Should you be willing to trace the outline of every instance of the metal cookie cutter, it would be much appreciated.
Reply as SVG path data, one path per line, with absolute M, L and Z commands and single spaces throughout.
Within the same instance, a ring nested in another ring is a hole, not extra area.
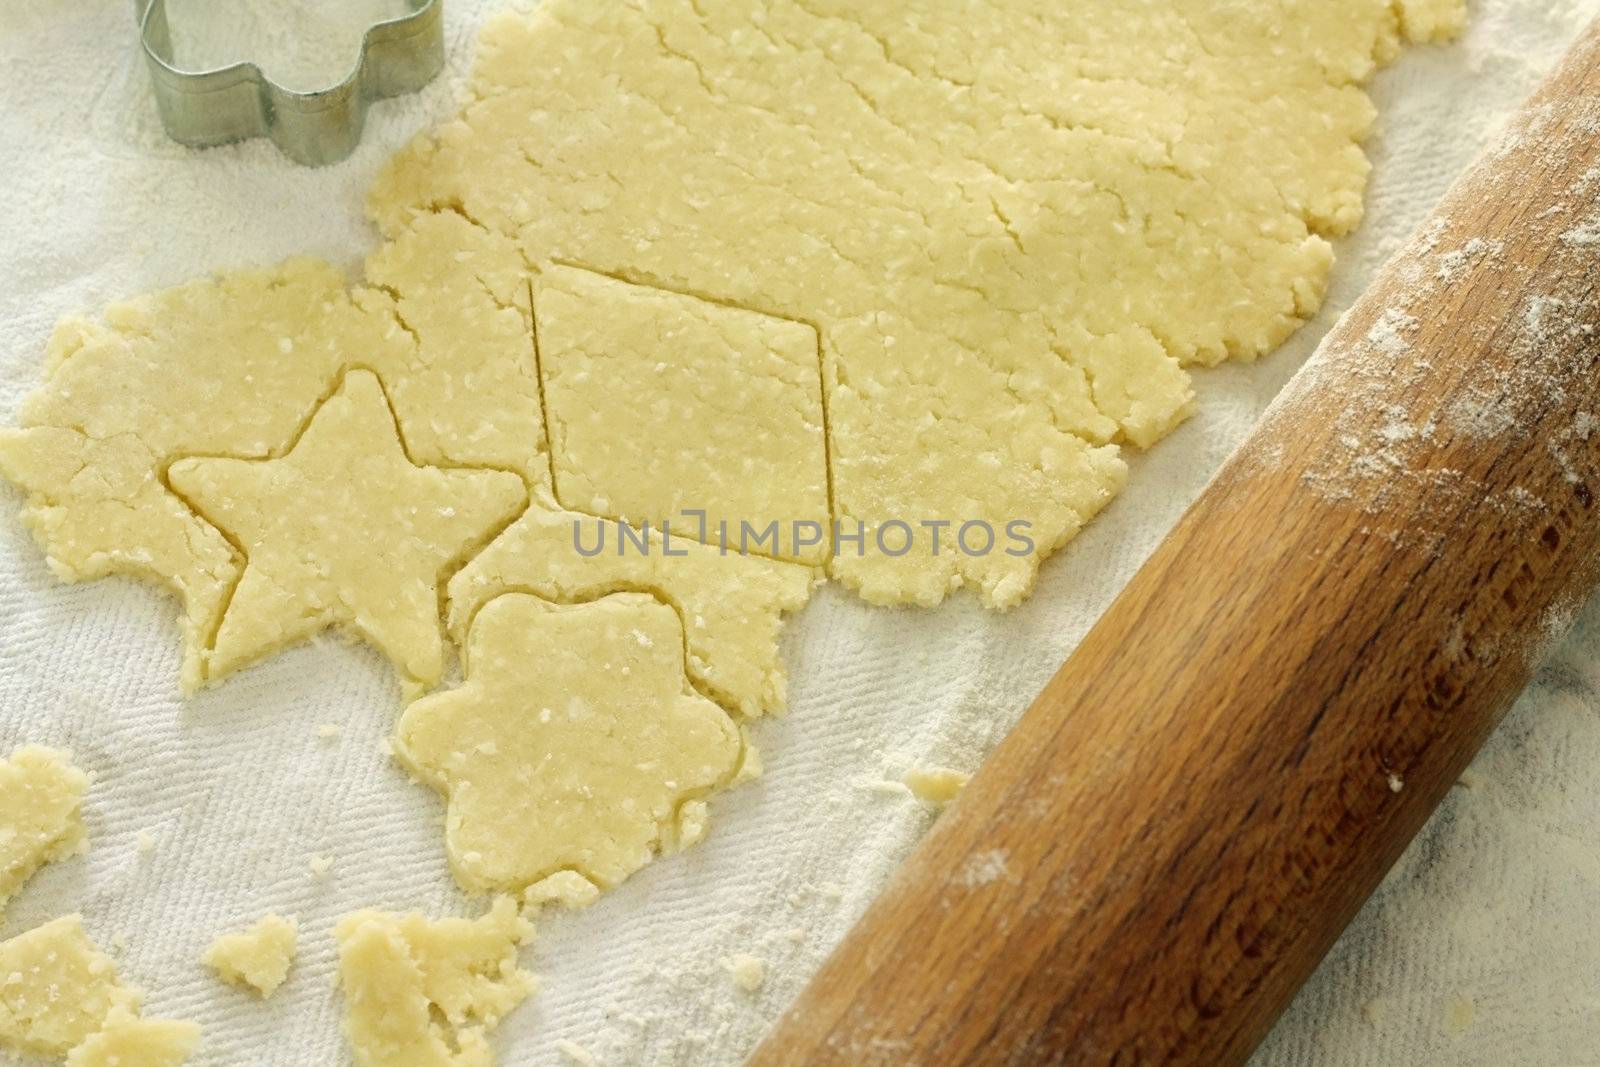
M 164 128 L 177 142 L 193 147 L 206 147 L 267 135 L 287 157 L 311 167 L 329 164 L 347 157 L 359 142 L 369 104 L 374 100 L 417 91 L 439 72 L 445 59 L 441 12 L 443 0 L 406 0 L 410 13 L 375 23 L 365 32 L 355 67 L 343 80 L 329 88 L 310 92 L 288 90 L 265 75 L 254 62 L 242 62 L 211 70 L 189 71 L 176 66 L 165 0 L 135 0 L 140 11 L 139 32 Z

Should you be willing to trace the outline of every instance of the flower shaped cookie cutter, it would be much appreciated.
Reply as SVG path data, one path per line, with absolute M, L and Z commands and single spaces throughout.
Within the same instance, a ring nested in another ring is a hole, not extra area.
M 443 65 L 442 0 L 406 0 L 409 13 L 373 23 L 364 34 L 355 66 L 343 80 L 328 88 L 307 92 L 290 90 L 270 79 L 254 62 L 240 62 L 214 69 L 186 70 L 178 65 L 173 49 L 166 0 L 138 0 L 140 36 L 163 125 L 172 139 L 192 147 L 208 147 L 260 136 L 269 137 L 288 158 L 311 167 L 329 164 L 347 157 L 359 143 L 369 105 L 374 100 L 416 91 L 431 81 Z

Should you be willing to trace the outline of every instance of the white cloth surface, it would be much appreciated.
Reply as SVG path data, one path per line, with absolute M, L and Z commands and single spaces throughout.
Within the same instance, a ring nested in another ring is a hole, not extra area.
M 1477 0 L 1465 41 L 1406 53 L 1374 86 L 1381 111 L 1368 223 L 1344 245 L 1327 310 L 1279 353 L 1255 365 L 1198 372 L 1199 414 L 1135 465 L 1129 491 L 1044 571 L 1035 596 L 1016 613 L 989 616 L 963 595 L 936 612 L 874 610 L 831 588 L 793 622 L 784 640 L 793 696 L 789 717 L 757 725 L 768 775 L 714 801 L 711 837 L 692 852 L 665 858 L 587 911 L 550 920 L 528 959 L 544 987 L 498 1031 L 504 1064 L 572 1063 L 580 1046 L 602 1065 L 735 1065 L 798 990 L 930 822 L 927 810 L 881 784 L 920 764 L 972 769 L 1198 492 L 1329 325 L 1578 32 L 1600 0 Z M 60 586 L 14 515 L 21 498 L 9 489 L 0 499 L 0 754 L 25 741 L 71 747 L 96 778 L 88 803 L 92 854 L 48 868 L 10 905 L 0 937 L 77 909 L 102 945 L 123 936 L 122 973 L 147 989 L 150 1013 L 198 1019 L 206 1030 L 198 1065 L 344 1063 L 330 929 L 338 915 L 361 906 L 472 914 L 444 868 L 438 798 L 402 774 L 379 750 L 399 710 L 397 686 L 376 654 L 326 640 L 281 655 L 188 702 L 179 700 L 176 617 L 171 599 L 128 580 Z M 1591 606 L 1473 768 L 1258 1053 L 1259 1067 L 1600 1064 L 1600 790 L 1600 607 Z M 482 17 L 508 0 L 447 0 L 450 71 L 420 96 L 377 105 L 357 155 L 339 166 L 311 171 L 287 163 L 264 141 L 193 154 L 166 141 L 155 118 L 126 0 L 7 0 L 0 8 L 0 416 L 8 420 L 39 379 L 43 344 L 56 318 L 213 271 L 311 253 L 354 268 L 375 240 L 360 207 L 377 165 L 415 131 L 448 115 Z M 348 64 L 365 18 L 396 9 L 394 1 L 172 0 L 174 21 L 191 28 L 186 54 L 212 60 L 258 55 L 300 84 Z M 211 938 L 272 910 L 300 916 L 303 954 L 288 984 L 267 1004 L 220 985 L 198 962 Z M 738 990 L 720 961 L 739 953 L 764 959 L 769 977 L 757 994 Z M 307 868 L 317 855 L 334 860 L 323 879 Z M 342 727 L 336 741 L 317 737 L 322 722 Z M 135 844 L 143 830 L 157 843 L 148 857 Z

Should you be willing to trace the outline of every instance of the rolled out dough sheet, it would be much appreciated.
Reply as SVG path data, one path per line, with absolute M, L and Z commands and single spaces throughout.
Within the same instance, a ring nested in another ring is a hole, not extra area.
M 1122 504 L 1083 535 L 1020 613 L 997 622 L 958 602 L 929 616 L 880 615 L 829 592 L 786 637 L 791 717 L 756 726 L 771 769 L 765 781 L 717 802 L 718 828 L 701 848 L 643 872 L 596 908 L 553 921 L 533 965 L 549 977 L 536 1006 L 510 1017 L 498 1032 L 509 1062 L 559 1063 L 558 1041 L 624 1062 L 734 1063 L 926 825 L 926 815 L 860 788 L 927 765 L 968 768 L 1146 551 L 1309 346 L 1311 333 L 1265 364 L 1200 376 L 1199 418 L 1137 466 Z M 48 867 L 10 908 L 11 929 L 28 928 L 57 900 L 102 886 L 105 918 L 130 930 L 129 966 L 157 997 L 209 1022 L 203 1062 L 234 1063 L 267 1037 L 259 1022 L 197 991 L 216 984 L 193 965 L 204 941 L 164 948 L 139 931 L 178 928 L 197 905 L 228 913 L 237 928 L 273 904 L 322 927 L 357 907 L 459 912 L 439 846 L 434 802 L 373 755 L 393 721 L 391 683 L 372 659 L 315 643 L 261 664 L 180 714 L 169 688 L 178 664 L 160 634 L 170 607 L 115 584 L 56 589 L 14 526 L 6 532 L 5 635 L 19 665 L 0 673 L 0 694 L 26 714 L 10 744 L 33 740 L 87 751 L 108 801 L 101 848 L 83 864 Z M 446 88 L 376 112 L 369 142 L 346 170 L 308 173 L 285 167 L 259 144 L 191 159 L 168 146 L 150 123 L 140 70 L 111 48 L 100 77 L 82 85 L 60 69 L 64 41 L 117 41 L 125 12 L 21 10 L 0 45 L 18 78 L 5 142 L 28 152 L 14 169 L 21 203 L 42 205 L 0 221 L 15 258 L 0 294 L 10 410 L 39 381 L 38 347 L 57 318 L 221 267 L 240 267 L 309 252 L 343 264 L 370 246 L 347 191 L 362 186 L 405 134 L 455 113 Z M 1540 780 L 1591 742 L 1578 714 L 1542 731 L 1524 710 L 1519 756 L 1489 754 L 1501 788 L 1461 802 L 1446 839 L 1471 846 L 1409 870 L 1420 902 L 1429 879 L 1457 875 L 1445 915 L 1411 904 L 1401 884 L 1324 981 L 1263 1054 L 1274 1064 L 1355 1063 L 1385 1053 L 1423 1063 L 1489 1063 L 1438 1024 L 1444 1006 L 1470 994 L 1477 1007 L 1467 1034 L 1514 1032 L 1533 1062 L 1567 1063 L 1582 1034 L 1554 1005 L 1554 984 L 1581 982 L 1583 930 L 1565 907 L 1513 943 L 1451 918 L 1485 908 L 1520 923 L 1502 888 L 1542 882 L 1559 900 L 1579 900 L 1581 848 L 1509 861 L 1514 813 L 1580 841 L 1586 830 Z M 467 372 L 447 353 L 524 343 L 527 317 L 518 243 L 446 213 L 430 215 L 373 255 L 365 276 L 439 358 L 409 365 L 391 396 L 418 463 L 441 464 L 474 448 L 472 463 L 517 470 L 535 482 L 550 459 L 540 451 L 536 399 L 515 379 L 481 390 L 505 403 L 491 420 L 430 406 Z M 1488 116 L 1511 105 L 1575 29 L 1583 5 L 1482 0 L 1468 46 L 1408 57 L 1380 82 L 1383 122 L 1371 226 L 1347 245 L 1329 307 L 1343 306 L 1389 241 L 1412 224 L 1487 133 Z M 290 983 L 273 1002 L 284 1014 L 272 1037 L 316 1062 L 333 1055 L 339 1007 Z M 721 682 L 759 709 L 782 691 L 771 656 L 690 656 L 690 673 L 703 680 L 712 661 L 739 663 Z M 527 581 L 506 556 L 461 583 L 485 594 L 452 625 L 464 635 L 478 604 Z M 719 962 L 742 954 L 767 961 L 760 995 L 734 1000 Z M 1589 692 L 1578 655 L 1533 698 L 1545 709 Z M 138 895 L 122 892 L 136 833 L 159 831 Z M 407 359 L 404 329 L 377 315 L 372 360 Z M 449 8 L 458 66 L 482 9 L 465 0 Z M 201 606 L 226 575 L 199 564 L 184 571 Z M 1500 984 L 1490 966 L 1537 946 L 1540 962 Z M 304 866 L 309 852 L 339 856 L 338 876 L 313 885 Z M 1404 949 L 1433 933 L 1458 947 L 1438 961 Z M 222 792 L 214 773 L 243 759 L 257 772 Z M 1384 995 L 1388 1028 L 1373 1027 L 1359 1006 Z M 335 746 L 315 741 L 314 726 L 334 718 L 345 727 Z M 332 271 L 323 291 L 339 319 L 345 278 Z M 473 257 L 470 283 L 443 266 L 459 252 Z M 75 176 L 70 206 L 57 210 L 60 174 Z M 412 286 L 447 292 L 448 300 L 418 300 Z M 509 430 L 492 440 L 470 440 L 486 424 Z M 727 625 L 720 641 L 761 641 Z M 85 572 L 117 562 L 84 552 Z M 1144 424 L 1129 411 L 1121 433 Z

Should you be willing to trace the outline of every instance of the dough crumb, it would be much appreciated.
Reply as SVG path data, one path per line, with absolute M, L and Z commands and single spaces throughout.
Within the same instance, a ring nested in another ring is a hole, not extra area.
M 687 800 L 680 808 L 677 822 L 676 847 L 680 849 L 686 849 L 701 842 L 708 832 L 709 812 L 707 804 L 702 800 Z
M 1398 794 L 1402 792 L 1404 787 L 1404 779 L 1399 774 L 1390 772 L 1387 777 L 1388 788 L 1394 793 Z
M 601 891 L 595 884 L 575 871 L 562 871 L 551 875 L 531 885 L 524 891 L 522 899 L 524 907 L 536 912 L 550 906 L 555 906 L 567 910 L 576 910 L 588 907 L 598 899 Z
M 194 1051 L 200 1039 L 200 1027 L 193 1022 L 158 1019 L 143 1019 L 120 1006 L 108 1013 L 104 1026 L 68 1054 L 65 1067 L 180 1067 Z
M 767 968 L 764 960 L 747 954 L 738 954 L 723 960 L 723 965 L 730 974 L 736 987 L 743 992 L 751 994 L 758 992 L 765 981 Z
M 596 1067 L 599 1062 L 595 1056 L 580 1044 L 566 1039 L 559 1039 L 553 1045 L 566 1061 L 579 1067 Z
M 339 958 L 339 976 L 346 1000 L 345 1032 L 358 1067 L 393 1067 L 397 1064 L 488 1065 L 495 1061 L 486 1034 L 535 989 L 535 978 L 518 967 L 518 947 L 532 938 L 532 928 L 519 914 L 514 898 L 501 895 L 482 918 L 429 920 L 420 915 L 361 911 L 344 916 L 335 927 Z
M 212 944 L 203 959 L 226 983 L 251 987 L 264 999 L 271 996 L 284 982 L 296 953 L 297 925 L 294 918 L 268 914 L 244 932 L 220 935 Z
M 337 725 L 329 723 L 325 723 L 316 726 L 316 733 L 319 739 L 330 742 L 338 738 L 340 734 L 340 729 Z
M 141 857 L 147 857 L 154 853 L 156 846 L 156 841 L 153 835 L 147 831 L 140 831 L 136 838 L 136 850 Z
M 137 1015 L 142 993 L 118 980 L 114 962 L 96 948 L 84 931 L 80 915 L 70 913 L 0 944 L 0 1047 L 35 1056 L 62 1058 L 72 1067 L 172 1067 L 183 1062 L 199 1040 L 199 1027 L 190 1022 L 142 1020 Z
M 313 877 L 320 879 L 328 876 L 332 869 L 334 862 L 331 856 L 318 855 L 312 857 L 308 862 L 308 868 Z
M 914 768 L 905 775 L 905 783 L 913 795 L 925 802 L 941 808 L 953 801 L 971 778 L 968 774 L 946 768 L 936 767 L 932 768 Z
M 1464 1033 L 1473 1025 L 1475 1018 L 1475 1005 L 1469 998 L 1457 997 L 1448 1006 L 1446 1011 L 1445 1026 L 1447 1033 L 1453 1036 L 1458 1036 Z
M 72 765 L 70 754 L 38 746 L 24 746 L 15 750 L 9 760 L 0 762 L 0 918 L 9 899 L 42 865 L 87 851 L 87 839 L 81 818 L 81 800 L 90 782 L 86 774 Z

